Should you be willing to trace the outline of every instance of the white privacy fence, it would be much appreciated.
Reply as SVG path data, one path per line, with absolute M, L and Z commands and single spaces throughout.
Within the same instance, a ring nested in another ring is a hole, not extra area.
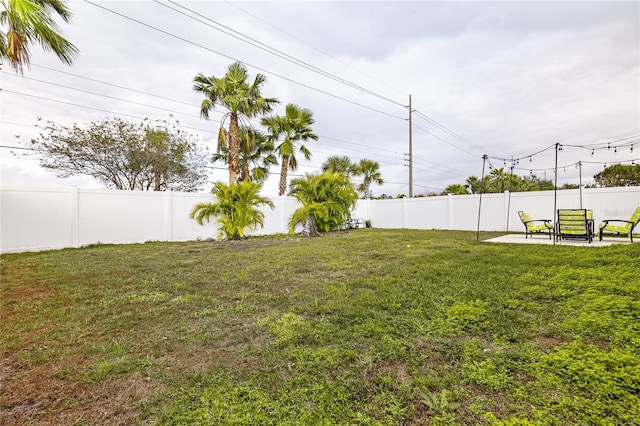
M 388 228 L 470 230 L 477 230 L 480 195 L 449 195 L 436 197 L 384 200 L 360 200 L 353 216 L 370 219 L 373 227 Z M 480 215 L 480 229 L 487 231 L 523 231 L 524 229 L 518 215 L 519 210 L 527 212 L 535 219 L 545 219 L 554 220 L 554 191 L 539 191 L 510 193 L 483 194 Z M 582 207 L 580 201 L 580 189 L 557 191 L 557 209 L 572 209 L 583 208 L 593 210 L 593 216 L 596 224 L 605 219 L 621 219 L 628 220 L 640 202 L 640 187 L 623 187 L 619 188 L 595 188 L 582 190 Z
M 0 253 L 31 251 L 81 246 L 96 243 L 135 243 L 149 241 L 184 241 L 215 238 L 218 234 L 216 221 L 202 226 L 188 216 L 195 203 L 212 201 L 210 193 L 154 192 L 67 188 L 10 187 L 2 186 L 0 191 Z M 390 228 L 475 230 L 478 224 L 479 195 L 448 196 L 389 200 L 360 200 L 353 214 L 355 218 L 370 219 L 374 228 Z M 517 214 L 518 210 L 528 211 L 533 218 L 553 219 L 554 191 L 512 193 L 509 207 L 509 194 L 483 194 L 480 230 L 501 231 L 508 230 L 521 232 L 523 228 Z M 596 222 L 609 218 L 628 219 L 640 202 L 640 187 L 583 189 L 583 208 L 593 209 Z M 288 218 L 299 205 L 294 197 L 273 197 L 275 209 L 263 208 L 265 215 L 264 228 L 256 231 L 254 235 L 286 233 Z M 580 208 L 579 190 L 558 191 L 557 208 Z

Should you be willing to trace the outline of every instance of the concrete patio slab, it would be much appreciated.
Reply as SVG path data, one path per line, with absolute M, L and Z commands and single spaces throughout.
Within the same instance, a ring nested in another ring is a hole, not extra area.
M 483 242 L 500 243 L 525 244 L 535 244 L 552 245 L 554 244 L 553 239 L 549 239 L 548 236 L 536 236 L 525 238 L 525 234 L 508 234 L 502 236 L 483 241 Z M 596 238 L 591 243 L 579 240 L 565 240 L 557 241 L 555 245 L 565 246 L 602 247 L 617 244 L 630 244 L 629 240 L 618 238 L 609 238 L 605 237 L 602 242 Z

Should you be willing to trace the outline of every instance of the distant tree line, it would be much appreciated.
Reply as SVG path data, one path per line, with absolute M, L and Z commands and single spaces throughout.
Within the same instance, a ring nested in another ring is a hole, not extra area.
M 519 192 L 551 190 L 555 188 L 552 180 L 539 177 L 533 173 L 523 176 L 506 172 L 504 168 L 494 169 L 481 180 L 474 175 L 466 179 L 466 184 L 450 184 L 440 195 L 452 194 L 456 195 L 484 193 L 497 193 L 506 191 Z M 593 176 L 595 183 L 588 183 L 584 185 L 585 188 L 604 187 L 640 186 L 640 165 L 636 164 L 628 165 L 616 164 L 607 167 L 602 171 Z M 579 184 L 567 183 L 557 189 L 574 189 L 579 188 Z M 439 195 L 432 193 L 428 195 Z

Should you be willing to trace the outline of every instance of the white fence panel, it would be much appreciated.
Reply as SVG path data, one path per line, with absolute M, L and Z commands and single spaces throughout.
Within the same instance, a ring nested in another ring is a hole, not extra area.
M 428 197 L 426 198 L 420 198 L 406 199 L 405 206 L 406 210 L 405 214 L 406 220 L 404 228 L 413 229 L 448 229 L 448 197 Z
M 188 216 L 195 203 L 212 201 L 211 193 L 195 193 L 124 191 L 65 188 L 6 187 L 0 186 L 0 252 L 4 253 L 75 247 L 95 243 L 128 243 L 160 240 L 165 241 L 183 241 L 216 238 L 219 229 L 215 219 L 201 227 Z M 354 218 L 370 219 L 373 227 L 386 228 L 475 230 L 478 224 L 479 195 L 449 195 L 447 196 L 386 200 L 359 200 L 352 214 Z M 482 195 L 481 230 L 500 231 L 522 231 L 523 227 L 517 214 L 519 210 L 527 211 L 534 219 L 554 219 L 554 191 L 489 194 Z M 640 202 L 640 187 L 582 189 L 582 207 L 593 211 L 596 224 L 605 219 L 628 219 Z M 264 235 L 288 232 L 287 225 L 291 215 L 300 204 L 293 197 L 274 197 L 274 210 L 267 207 L 261 208 L 265 215 L 264 228 L 255 231 L 253 235 Z M 557 208 L 580 208 L 580 190 L 558 190 Z
M 204 221 L 202 226 L 189 216 L 193 206 L 199 203 L 207 203 L 213 201 L 212 195 L 199 193 L 198 194 L 178 192 L 172 192 L 170 200 L 170 218 L 170 234 L 167 239 L 170 241 L 187 241 L 201 239 L 201 240 L 216 238 L 217 234 L 217 227 L 215 221 L 213 217 L 211 223 Z
M 405 228 L 405 199 L 394 199 L 392 200 L 371 200 L 368 202 L 369 218 L 360 213 L 360 206 L 363 200 L 359 201 L 354 212 L 352 213 L 352 217 L 359 218 L 370 219 L 373 227 L 384 228 Z
M 68 189 L 62 188 L 58 189 L 44 188 L 39 189 L 15 187 L 3 189 L 0 193 L 0 248 L 2 252 L 52 249 L 68 247 L 72 246 L 72 223 L 71 219 L 72 195 Z
M 98 242 L 109 243 L 128 243 L 161 240 L 167 240 L 166 216 L 168 211 L 166 204 L 167 194 L 160 192 L 132 191 L 80 190 L 78 206 L 79 236 L 79 244 L 84 245 Z

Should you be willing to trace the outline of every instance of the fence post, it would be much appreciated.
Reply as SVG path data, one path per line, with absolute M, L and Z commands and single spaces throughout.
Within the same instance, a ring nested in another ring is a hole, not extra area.
M 77 248 L 80 246 L 79 229 L 79 187 L 71 187 L 70 190 L 71 197 L 70 204 L 70 209 L 71 243 L 71 247 Z
M 506 190 L 503 195 L 504 195 L 503 203 L 504 209 L 504 218 L 503 225 L 504 223 L 505 232 L 508 232 L 509 221 L 510 199 L 510 191 Z
M 172 205 L 172 201 L 173 195 L 171 190 L 167 190 L 165 193 L 165 209 L 166 209 L 165 213 L 166 223 L 165 229 L 166 235 L 166 241 L 170 242 L 173 241 L 173 228 Z
M 453 230 L 453 197 L 451 193 L 447 193 L 447 229 L 449 230 Z
M 408 213 L 407 199 L 405 196 L 403 199 L 402 197 L 403 203 L 403 220 L 402 227 L 403 229 L 407 229 L 408 217 L 407 219 Z

